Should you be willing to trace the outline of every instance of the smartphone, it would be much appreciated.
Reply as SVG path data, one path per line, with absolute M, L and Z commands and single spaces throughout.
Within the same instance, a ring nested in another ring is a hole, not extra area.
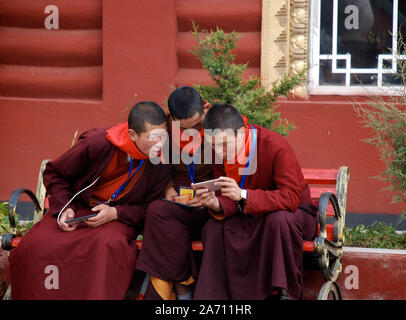
M 197 189 L 207 188 L 210 191 L 216 191 L 221 189 L 221 186 L 215 185 L 216 182 L 220 182 L 221 180 L 219 177 L 218 179 L 214 179 L 201 182 L 197 183 L 194 184 L 194 185 L 196 188 Z
M 65 220 L 65 223 L 70 224 L 75 223 L 73 222 L 80 223 L 88 219 L 97 215 L 95 212 L 95 214 L 91 214 L 86 216 L 79 217 L 68 220 Z

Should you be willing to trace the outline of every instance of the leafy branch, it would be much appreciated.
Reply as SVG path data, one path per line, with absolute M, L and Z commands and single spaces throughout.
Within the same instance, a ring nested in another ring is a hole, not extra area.
M 211 104 L 218 103 L 228 103 L 234 105 L 243 114 L 248 118 L 249 122 L 257 124 L 286 136 L 291 130 L 295 128 L 293 124 L 286 119 L 281 117 L 280 111 L 277 113 L 275 104 L 279 96 L 288 96 L 291 90 L 306 80 L 307 68 L 297 75 L 291 76 L 285 76 L 281 79 L 272 83 L 270 90 L 267 91 L 261 84 L 259 78 L 251 76 L 248 80 L 244 80 L 243 75 L 248 66 L 248 63 L 242 64 L 235 63 L 235 55 L 232 51 L 237 47 L 236 43 L 240 40 L 240 34 L 234 31 L 230 33 L 225 32 L 217 26 L 215 31 L 211 30 L 209 32 L 206 30 L 199 31 L 197 26 L 193 23 L 193 35 L 197 42 L 197 45 L 191 52 L 201 61 L 203 68 L 207 70 L 211 79 L 214 84 L 202 85 L 195 85 L 195 87 L 200 93 L 203 99 L 208 100 Z

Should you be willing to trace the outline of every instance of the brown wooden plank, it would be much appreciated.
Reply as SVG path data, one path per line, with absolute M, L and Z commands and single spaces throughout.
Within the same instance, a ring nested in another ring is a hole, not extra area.
M 311 198 L 314 199 L 320 199 L 321 194 L 324 192 L 331 192 L 335 194 L 336 190 L 336 188 L 334 187 L 312 187 L 312 186 L 310 187 L 311 193 Z
M 335 213 L 332 205 L 331 204 L 330 202 L 327 208 L 327 217 L 334 217 L 335 215 Z
M 336 180 L 338 172 L 338 169 L 302 169 L 302 170 L 304 177 L 308 184 L 336 184 Z
M 314 241 L 304 241 L 303 244 L 303 251 L 306 252 L 314 252 L 314 248 L 315 246 Z
M 192 244 L 192 249 L 195 251 L 203 251 L 203 245 L 202 241 L 193 241 Z
M 334 225 L 332 224 L 326 224 L 327 239 L 333 241 L 334 241 Z M 318 227 L 318 235 L 320 235 L 320 224 Z

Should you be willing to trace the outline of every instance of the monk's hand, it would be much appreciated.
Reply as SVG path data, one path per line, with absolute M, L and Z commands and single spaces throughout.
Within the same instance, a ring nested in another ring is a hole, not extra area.
M 174 201 L 174 197 L 178 196 L 178 193 L 174 187 L 173 186 L 171 187 L 166 191 L 165 195 L 165 199 L 172 201 Z
M 192 184 L 192 187 L 195 191 L 195 197 L 203 206 L 207 207 L 216 212 L 221 212 L 222 208 L 218 199 L 216 196 L 214 191 L 210 191 L 206 188 L 198 189 L 195 188 L 194 184 Z
M 186 204 L 187 204 L 195 208 L 200 210 L 206 208 L 206 206 L 201 203 L 197 197 L 192 198 L 194 199 L 189 200 Z
M 68 231 L 73 231 L 76 229 L 78 224 L 76 223 L 69 225 L 64 221 L 72 219 L 76 216 L 73 210 L 74 209 L 68 208 L 61 214 L 59 222 L 60 222 L 60 227 L 63 231 L 70 232 Z
M 97 227 L 104 224 L 117 219 L 117 209 L 108 205 L 104 204 L 100 204 L 90 209 L 94 212 L 98 214 L 97 215 L 86 220 L 85 224 L 90 227 Z
M 242 190 L 234 179 L 227 177 L 219 177 L 220 181 L 215 183 L 216 185 L 221 186 L 221 195 L 229 198 L 234 201 L 238 201 L 241 200 L 241 190 Z

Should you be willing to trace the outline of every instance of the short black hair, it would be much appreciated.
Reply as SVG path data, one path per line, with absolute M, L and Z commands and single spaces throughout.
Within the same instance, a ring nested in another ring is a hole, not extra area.
M 203 101 L 199 93 L 195 88 L 187 86 L 183 86 L 174 90 L 170 95 L 168 99 L 168 105 L 169 111 L 172 117 L 178 119 L 185 119 L 193 117 L 197 111 L 201 116 L 204 112 Z
M 130 111 L 128 119 L 128 124 L 129 128 L 134 130 L 138 135 L 145 132 L 145 123 L 149 123 L 153 125 L 159 125 L 167 121 L 167 117 L 164 111 L 161 106 L 156 103 L 152 101 L 141 101 L 134 105 Z
M 210 108 L 206 114 L 204 121 L 204 129 L 208 129 L 213 130 L 218 129 L 223 130 L 232 129 L 236 134 L 238 129 L 245 126 L 244 119 L 243 119 L 239 110 L 230 104 L 223 104 L 219 103 L 214 105 Z

